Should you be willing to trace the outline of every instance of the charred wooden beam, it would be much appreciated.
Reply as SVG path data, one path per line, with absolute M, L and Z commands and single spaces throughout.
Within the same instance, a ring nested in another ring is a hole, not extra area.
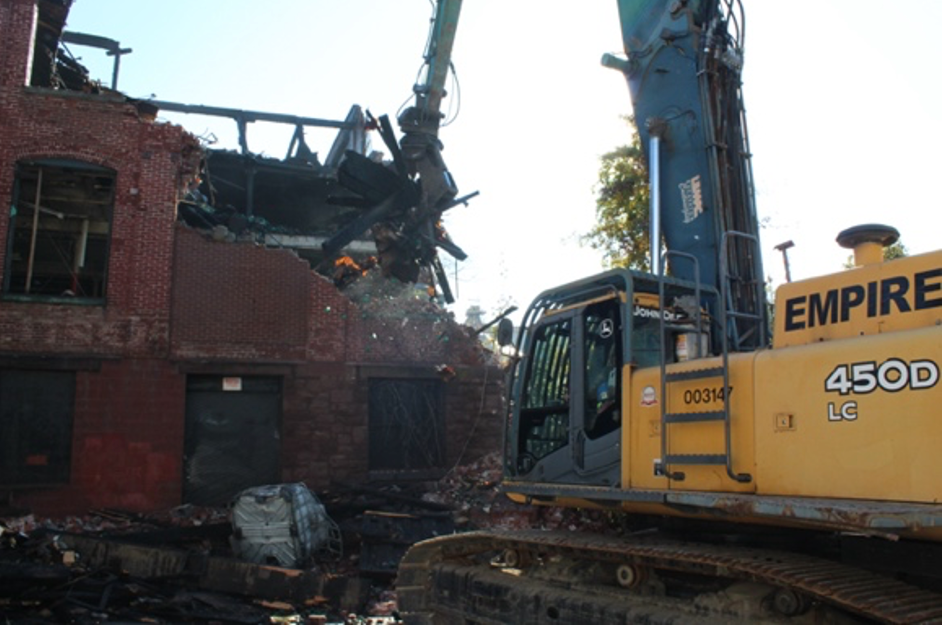
M 146 102 L 163 110 L 192 114 L 199 114 L 224 117 L 248 122 L 263 121 L 289 124 L 295 126 L 302 126 L 325 127 L 341 129 L 353 129 L 355 124 L 351 121 L 342 121 L 276 113 L 199 105 L 194 105 L 158 100 L 150 100 Z
M 147 579 L 173 577 L 190 578 L 202 589 L 268 599 L 299 601 L 321 594 L 324 584 L 324 577 L 315 570 L 301 570 L 253 564 L 226 557 L 211 556 L 179 549 L 142 545 L 72 534 L 62 534 L 62 541 L 79 553 L 85 566 L 96 568 L 116 568 L 132 576 Z
M 105 37 L 76 32 L 66 31 L 62 31 L 61 42 L 70 43 L 102 49 L 106 50 L 106 54 L 115 58 L 113 65 L 112 80 L 111 86 L 112 90 L 117 90 L 118 79 L 121 56 L 133 52 L 131 48 L 122 48 L 118 41 Z

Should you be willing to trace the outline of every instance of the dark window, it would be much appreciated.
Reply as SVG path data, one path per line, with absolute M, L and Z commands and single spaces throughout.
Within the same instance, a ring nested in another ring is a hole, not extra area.
M 559 321 L 539 328 L 534 338 L 534 344 L 528 369 L 528 379 L 524 399 L 526 408 L 554 407 L 569 404 L 571 327 L 570 321 Z
M 585 407 L 584 420 L 584 429 L 589 439 L 597 439 L 620 427 L 619 403 L 621 356 L 620 344 L 622 332 L 618 301 L 610 300 L 603 303 L 588 306 L 584 314 L 584 403 Z
M 1 370 L 0 375 L 0 482 L 7 485 L 55 484 L 68 482 L 70 472 L 75 374 L 70 372 L 26 370 Z
M 4 278 L 5 294 L 37 297 L 96 300 L 104 299 L 115 182 L 114 172 L 89 164 L 70 161 L 51 161 L 20 163 L 17 168 L 8 239 L 8 253 Z
M 419 471 L 445 467 L 446 450 L 442 404 L 442 382 L 435 380 L 370 379 L 369 385 L 369 470 L 401 470 Z

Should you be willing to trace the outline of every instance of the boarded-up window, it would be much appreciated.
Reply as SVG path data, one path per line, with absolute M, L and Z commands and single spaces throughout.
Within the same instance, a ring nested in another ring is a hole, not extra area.
M 68 482 L 70 474 L 75 374 L 70 372 L 27 370 L 0 370 L 0 482 L 6 485 L 56 484 Z
M 98 300 L 105 296 L 107 266 L 115 183 L 115 172 L 91 164 L 62 160 L 48 160 L 40 162 L 21 162 L 17 168 L 8 240 L 8 253 L 4 277 L 4 292 L 9 295 L 68 299 L 72 298 Z
M 371 379 L 369 385 L 369 467 L 371 471 L 426 471 L 444 467 L 446 450 L 442 401 L 442 382 L 432 380 Z

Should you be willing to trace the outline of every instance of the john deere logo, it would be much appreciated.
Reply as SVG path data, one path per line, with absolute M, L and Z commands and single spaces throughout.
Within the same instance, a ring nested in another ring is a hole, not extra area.
M 614 324 L 612 319 L 605 319 L 601 322 L 600 327 L 599 334 L 602 339 L 606 339 L 613 335 L 615 329 Z

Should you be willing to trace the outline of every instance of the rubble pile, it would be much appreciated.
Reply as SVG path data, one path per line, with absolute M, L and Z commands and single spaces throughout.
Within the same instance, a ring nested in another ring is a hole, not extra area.
M 341 528 L 348 563 L 357 569 L 359 574 L 376 582 L 381 586 L 390 586 L 395 578 L 401 558 L 412 544 L 427 538 L 455 533 L 456 529 L 451 506 L 421 499 L 421 493 L 395 484 L 381 485 L 349 485 L 335 483 L 333 494 L 325 498 L 325 505 Z M 380 605 L 377 609 L 382 613 L 396 607 Z M 394 596 L 379 602 L 395 600 Z M 370 609 L 369 614 L 375 614 L 376 610 Z
M 90 534 L 119 534 L 123 532 L 139 532 L 145 527 L 174 528 L 197 527 L 209 524 L 228 522 L 228 510 L 220 508 L 195 506 L 188 504 L 158 512 L 146 514 L 133 513 L 111 509 L 96 509 L 83 516 L 69 516 L 61 518 L 38 518 L 31 514 L 2 518 L 2 526 L 0 531 L 28 535 L 40 530 Z
M 511 530 L 535 529 L 607 532 L 614 530 L 613 517 L 602 511 L 523 505 L 512 502 L 499 490 L 502 471 L 502 458 L 500 452 L 493 452 L 470 464 L 458 466 L 438 482 L 435 489 L 423 495 L 424 500 L 451 506 L 454 510 L 457 530 L 483 530 L 488 529 Z
M 56 520 L 26 515 L 0 519 L 0 617 L 8 623 L 27 623 L 290 624 L 397 624 L 397 597 L 394 587 L 399 560 L 413 543 L 431 537 L 465 531 L 541 529 L 604 533 L 621 531 L 618 517 L 606 512 L 513 504 L 500 490 L 502 457 L 493 452 L 472 463 L 455 467 L 439 482 L 409 485 L 337 485 L 331 494 L 320 494 L 326 510 L 342 531 L 344 556 L 338 561 L 318 561 L 299 569 L 242 561 L 232 555 L 230 509 L 182 506 L 159 513 L 141 514 L 106 509 Z
M 347 560 L 300 570 L 242 562 L 233 557 L 229 549 L 230 526 L 228 509 L 185 506 L 148 515 L 111 510 L 97 510 L 84 516 L 53 519 L 31 516 L 0 518 L 0 619 L 9 624 L 105 624 L 128 623 L 155 624 L 325 624 L 329 623 L 380 624 L 396 622 L 396 604 L 386 587 L 376 587 L 359 577 L 359 570 Z

